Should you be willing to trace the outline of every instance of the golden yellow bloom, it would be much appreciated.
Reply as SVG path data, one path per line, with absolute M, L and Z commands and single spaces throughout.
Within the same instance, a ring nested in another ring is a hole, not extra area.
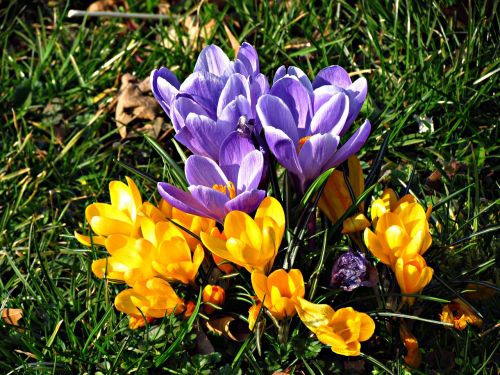
M 202 298 L 203 302 L 208 302 L 214 305 L 218 306 L 222 306 L 225 301 L 225 291 L 222 287 L 215 285 L 209 285 L 211 284 L 205 286 L 202 292 Z M 204 310 L 207 314 L 211 314 L 215 311 L 214 307 L 209 305 L 204 305 Z
M 141 316 L 134 316 L 130 315 L 129 318 L 129 328 L 134 330 L 145 326 L 147 321 L 148 324 L 154 321 L 154 318 L 150 317 L 149 317 L 145 319 Z
M 262 202 L 256 212 L 255 219 L 253 219 L 246 213 L 239 211 L 231 211 L 226 217 L 224 221 L 224 237 L 214 227 L 210 234 L 202 232 L 201 237 L 203 244 L 213 253 L 222 258 L 230 261 L 245 268 L 250 272 L 256 269 L 266 273 L 269 271 L 272 266 L 283 236 L 285 227 L 285 218 L 283 209 L 278 201 L 271 197 L 267 197 Z
M 295 305 L 297 298 L 304 297 L 305 289 L 303 277 L 299 269 L 291 269 L 288 273 L 283 269 L 278 269 L 267 276 L 259 270 L 252 272 L 251 279 L 254 290 L 259 300 L 263 302 L 264 306 L 278 319 L 283 319 L 287 317 L 291 317 L 295 315 Z
M 404 358 L 405 363 L 412 367 L 417 368 L 421 365 L 421 354 L 419 350 L 419 345 L 417 340 L 415 336 L 411 332 L 407 326 L 403 321 L 400 325 L 400 336 L 406 349 L 407 349 L 407 353 Z
M 97 203 L 89 205 L 86 209 L 85 213 L 86 219 L 92 229 L 96 234 L 92 239 L 93 243 L 97 245 L 104 245 L 105 238 L 112 234 L 120 234 L 130 236 L 135 238 L 139 237 L 139 224 L 136 220 L 142 205 L 142 201 L 139 190 L 132 179 L 126 177 L 127 185 L 120 181 L 112 181 L 109 185 L 111 204 L 103 203 Z M 89 236 L 85 236 L 75 232 L 75 236 L 79 242 L 90 247 L 91 241 Z
M 336 311 L 331 307 L 325 304 L 314 304 L 302 298 L 298 298 L 296 306 L 297 313 L 302 321 L 317 337 L 319 341 L 327 345 L 331 346 L 331 350 L 336 353 L 347 356 L 356 356 L 360 354 L 361 342 L 367 340 L 373 335 L 375 327 L 374 321 L 367 314 L 358 312 L 350 307 L 346 308 L 342 308 Z
M 364 232 L 364 242 L 370 251 L 385 264 L 392 266 L 395 264 L 397 258 L 403 258 L 407 259 L 412 258 L 419 254 L 423 255 L 431 245 L 432 241 L 426 214 L 422 207 L 418 203 L 404 202 L 398 205 L 394 211 L 388 211 L 384 213 L 379 217 L 374 232 L 367 227 Z
M 335 169 L 328 179 L 319 201 L 318 206 L 325 215 L 334 223 L 340 218 L 353 203 L 349 189 L 344 179 L 343 172 Z M 364 190 L 364 178 L 359 160 L 354 154 L 348 158 L 348 165 L 349 173 L 348 178 L 355 197 L 359 197 Z M 347 219 L 343 224 L 343 228 L 342 233 L 352 233 L 360 231 L 369 226 L 369 222 L 363 214 L 359 213 Z M 361 203 L 358 211 L 363 212 L 365 206 Z
M 249 309 L 249 314 L 248 318 L 249 330 L 252 331 L 257 321 L 257 319 L 262 308 L 262 303 L 258 302 L 256 305 L 252 305 Z
M 123 291 L 118 294 L 115 299 L 115 306 L 118 310 L 136 318 L 130 322 L 131 328 L 135 328 L 141 326 L 137 320 L 143 316 L 147 319 L 150 318 L 162 318 L 167 314 L 181 314 L 185 307 L 183 301 L 177 295 L 167 281 L 157 278 L 153 278 L 146 281 L 142 281 L 134 285 L 134 287 Z
M 441 321 L 454 324 L 454 328 L 458 330 L 464 330 L 468 324 L 478 326 L 476 327 L 481 327 L 483 323 L 482 319 L 478 316 L 461 300 L 457 298 L 453 300 L 450 304 L 445 305 L 440 316 Z
M 423 257 L 417 254 L 414 258 L 408 259 L 402 258 L 398 258 L 394 267 L 395 274 L 402 293 L 407 294 L 415 294 L 420 293 L 423 288 L 430 283 L 433 275 L 433 268 L 428 267 Z M 415 302 L 415 297 L 403 297 L 403 302 L 411 305 Z

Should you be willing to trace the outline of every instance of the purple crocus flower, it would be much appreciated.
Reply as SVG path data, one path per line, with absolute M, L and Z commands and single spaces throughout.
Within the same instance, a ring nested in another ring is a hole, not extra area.
M 290 67 L 287 72 L 283 66 L 276 73 L 270 92 L 259 99 L 257 105 L 258 117 L 264 129 L 265 137 L 271 151 L 282 165 L 294 175 L 302 193 L 322 173 L 332 167 L 336 167 L 361 148 L 370 134 L 371 126 L 368 120 L 339 148 L 340 137 L 346 133 L 360 110 L 367 94 L 366 80 L 361 78 L 352 83 L 347 72 L 339 66 L 330 66 L 320 71 L 315 80 L 311 83 L 303 71 L 295 67 Z
M 226 137 L 236 129 L 239 119 L 244 116 L 248 120 L 256 120 L 255 109 L 258 98 L 269 91 L 269 85 L 265 76 L 260 73 L 258 56 L 256 50 L 249 43 L 242 43 L 235 61 L 230 61 L 226 54 L 217 46 L 211 45 L 204 48 L 198 58 L 193 73 L 181 84 L 173 73 L 168 69 L 163 67 L 151 73 L 151 85 L 154 96 L 169 116 L 173 124 L 176 134 L 175 138 L 197 155 L 206 156 L 218 162 L 220 148 Z
M 361 286 L 374 286 L 376 283 L 377 274 L 375 269 L 371 266 L 370 266 L 363 253 L 358 252 L 348 251 L 340 256 L 336 261 L 333 266 L 330 284 L 333 287 L 339 287 L 346 291 L 351 291 Z
M 158 183 L 158 189 L 162 197 L 174 207 L 191 214 L 212 218 L 222 223 L 228 212 L 235 210 L 243 211 L 249 213 L 255 211 L 266 195 L 266 191 L 258 189 L 264 166 L 264 158 L 261 152 L 257 150 L 246 136 L 234 130 L 225 140 L 222 145 L 218 164 L 208 157 L 197 155 L 192 155 L 187 159 L 185 169 L 186 177 L 189 184 L 188 193 L 170 184 L 163 182 Z

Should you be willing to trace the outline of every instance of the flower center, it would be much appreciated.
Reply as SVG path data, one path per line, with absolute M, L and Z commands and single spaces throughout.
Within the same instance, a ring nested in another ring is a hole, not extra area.
M 229 198 L 232 199 L 236 197 L 236 189 L 233 182 L 229 181 L 228 181 L 226 185 L 218 184 L 214 184 L 212 188 L 215 190 L 227 195 L 228 194 L 229 194 Z
M 311 136 L 306 136 L 302 138 L 299 141 L 298 150 L 299 155 L 302 148 L 305 143 Z

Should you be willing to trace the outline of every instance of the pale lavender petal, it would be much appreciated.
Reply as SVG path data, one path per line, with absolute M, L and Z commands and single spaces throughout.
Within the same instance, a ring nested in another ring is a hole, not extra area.
M 253 46 L 248 43 L 244 42 L 240 47 L 237 55 L 237 59 L 243 62 L 249 75 L 255 75 L 259 73 L 259 61 L 257 52 Z
M 190 113 L 194 113 L 200 115 L 208 116 L 208 114 L 203 107 L 190 98 L 185 96 L 177 95 L 177 97 L 173 99 L 170 116 L 175 130 L 177 132 L 185 126 L 185 120 Z
M 237 210 L 238 211 L 242 211 L 247 213 L 251 213 L 256 211 L 262 201 L 266 196 L 266 192 L 262 190 L 253 190 L 244 192 L 233 199 L 228 201 L 225 205 L 225 209 L 226 213 Z
M 341 132 L 349 113 L 349 98 L 344 93 L 338 93 L 322 106 L 319 109 L 311 120 L 310 129 L 313 134 L 319 133 L 323 134 L 330 133 L 333 135 L 337 135 Z
M 224 82 L 223 79 L 209 72 L 200 71 L 190 74 L 188 77 L 180 86 L 180 91 L 188 94 L 207 111 L 210 117 L 215 119 L 218 99 L 224 86 Z
M 203 156 L 207 156 L 214 160 L 218 160 L 219 156 L 219 150 L 222 142 L 228 133 L 224 127 L 218 126 L 215 121 L 205 116 L 202 116 L 191 113 L 186 119 L 184 129 L 189 128 L 193 138 L 192 142 L 197 146 L 196 151 L 190 148 L 195 153 Z
M 354 83 L 347 88 L 346 92 L 349 97 L 350 101 L 349 115 L 346 121 L 346 126 L 340 134 L 342 136 L 347 132 L 351 125 L 358 115 L 363 105 L 367 95 L 367 83 L 366 78 L 362 77 L 357 79 Z
M 294 66 L 290 66 L 288 69 L 288 74 L 292 76 L 296 76 L 302 84 L 307 90 L 311 92 L 313 91 L 313 87 L 309 79 L 305 73 L 299 68 Z
M 275 82 L 282 78 L 286 75 L 287 71 L 286 67 L 283 65 L 279 67 L 276 72 L 273 79 L 273 86 Z
M 213 45 L 209 45 L 202 50 L 197 60 L 194 70 L 196 72 L 198 71 L 209 72 L 218 76 L 222 75 L 228 65 L 230 61 L 226 54 L 222 50 L 220 47 Z
M 281 165 L 293 174 L 300 175 L 302 172 L 299 161 L 295 144 L 282 130 L 271 127 L 267 127 L 265 130 L 265 139 L 271 151 Z
M 339 141 L 339 137 L 328 133 L 326 134 L 317 134 L 310 137 L 304 144 L 299 154 L 299 161 L 302 168 L 303 174 L 298 176 L 305 184 L 303 187 L 305 192 L 307 185 L 313 181 L 323 172 L 327 169 L 326 165 L 331 157 L 336 152 Z
M 334 96 L 340 93 L 346 93 L 344 89 L 331 85 L 325 85 L 315 89 L 313 94 L 314 98 L 313 100 L 314 102 L 313 106 L 314 108 L 314 113 L 316 113 L 322 105 L 323 105 L 327 102 Z
M 257 189 L 261 180 L 264 164 L 264 158 L 262 152 L 255 150 L 246 155 L 243 159 L 240 166 L 237 181 L 237 193 L 239 194 L 246 191 Z
M 266 132 L 266 128 L 275 128 L 280 130 L 297 145 L 299 140 L 298 137 L 297 126 L 289 109 L 281 98 L 270 95 L 265 95 L 258 99 L 256 111 L 257 109 L 258 116 Z
M 175 74 L 168 69 L 163 67 L 158 70 L 152 70 L 150 77 L 150 81 L 151 89 L 155 98 L 159 103 L 167 114 L 170 115 L 170 108 L 172 100 L 178 92 L 180 84 Z
M 339 66 L 334 65 L 325 68 L 320 71 L 316 77 L 313 83 L 313 88 L 315 89 L 321 86 L 326 85 L 334 85 L 342 88 L 346 88 L 350 86 L 352 82 L 346 70 Z
M 187 159 L 185 167 L 186 178 L 190 186 L 191 185 L 200 185 L 211 188 L 215 185 L 221 185 L 226 186 L 228 181 L 222 170 L 220 168 L 214 161 L 206 157 L 197 155 L 192 155 Z
M 240 74 L 236 73 L 229 77 L 221 93 L 218 101 L 217 110 L 217 115 L 220 116 L 227 105 L 232 101 L 238 96 L 243 96 L 250 100 L 250 90 L 247 78 Z
M 270 94 L 278 97 L 283 100 L 289 109 L 294 119 L 294 121 L 299 129 L 305 129 L 310 121 L 312 108 L 310 93 L 300 82 L 298 78 L 294 76 L 286 76 L 274 83 L 270 91 Z
M 228 196 L 223 193 L 208 187 L 202 186 L 189 186 L 189 190 L 194 198 L 203 205 L 206 211 L 210 213 L 209 217 L 213 218 L 220 222 L 222 222 L 225 216 L 225 211 L 224 206 L 229 200 Z
M 371 130 L 371 126 L 370 121 L 366 120 L 351 137 L 333 156 L 327 164 L 327 168 L 329 168 L 337 166 L 344 162 L 350 156 L 358 152 L 363 145 L 366 141 L 369 135 Z
M 242 161 L 247 154 L 255 150 L 255 147 L 249 138 L 237 131 L 233 131 L 225 138 L 221 146 L 219 156 L 219 164 L 224 173 L 229 181 L 233 182 L 236 187 L 238 179 L 238 174 Z
M 204 147 L 204 145 L 199 142 L 194 136 L 190 129 L 186 125 L 177 132 L 174 138 L 180 143 L 186 147 L 195 154 L 209 157 L 209 156 Z
M 200 202 L 196 199 L 189 193 L 182 190 L 170 184 L 163 182 L 159 182 L 157 186 L 159 192 L 163 199 L 165 199 L 168 203 L 182 211 L 195 215 L 209 217 L 209 213 Z
M 252 116 L 252 111 L 249 103 L 246 97 L 240 96 L 237 97 L 226 106 L 219 117 L 217 122 L 218 126 L 223 126 L 226 130 L 228 135 L 232 131 L 236 130 L 239 120 L 241 116 L 245 116 L 250 119 Z

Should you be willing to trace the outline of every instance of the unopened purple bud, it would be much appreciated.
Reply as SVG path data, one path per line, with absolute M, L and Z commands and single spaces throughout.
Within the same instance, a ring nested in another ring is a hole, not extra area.
M 333 287 L 340 288 L 346 291 L 351 291 L 361 286 L 374 286 L 376 282 L 376 270 L 370 266 L 363 253 L 358 252 L 354 252 L 350 250 L 339 257 L 336 261 L 332 269 L 332 274 L 330 284 Z

